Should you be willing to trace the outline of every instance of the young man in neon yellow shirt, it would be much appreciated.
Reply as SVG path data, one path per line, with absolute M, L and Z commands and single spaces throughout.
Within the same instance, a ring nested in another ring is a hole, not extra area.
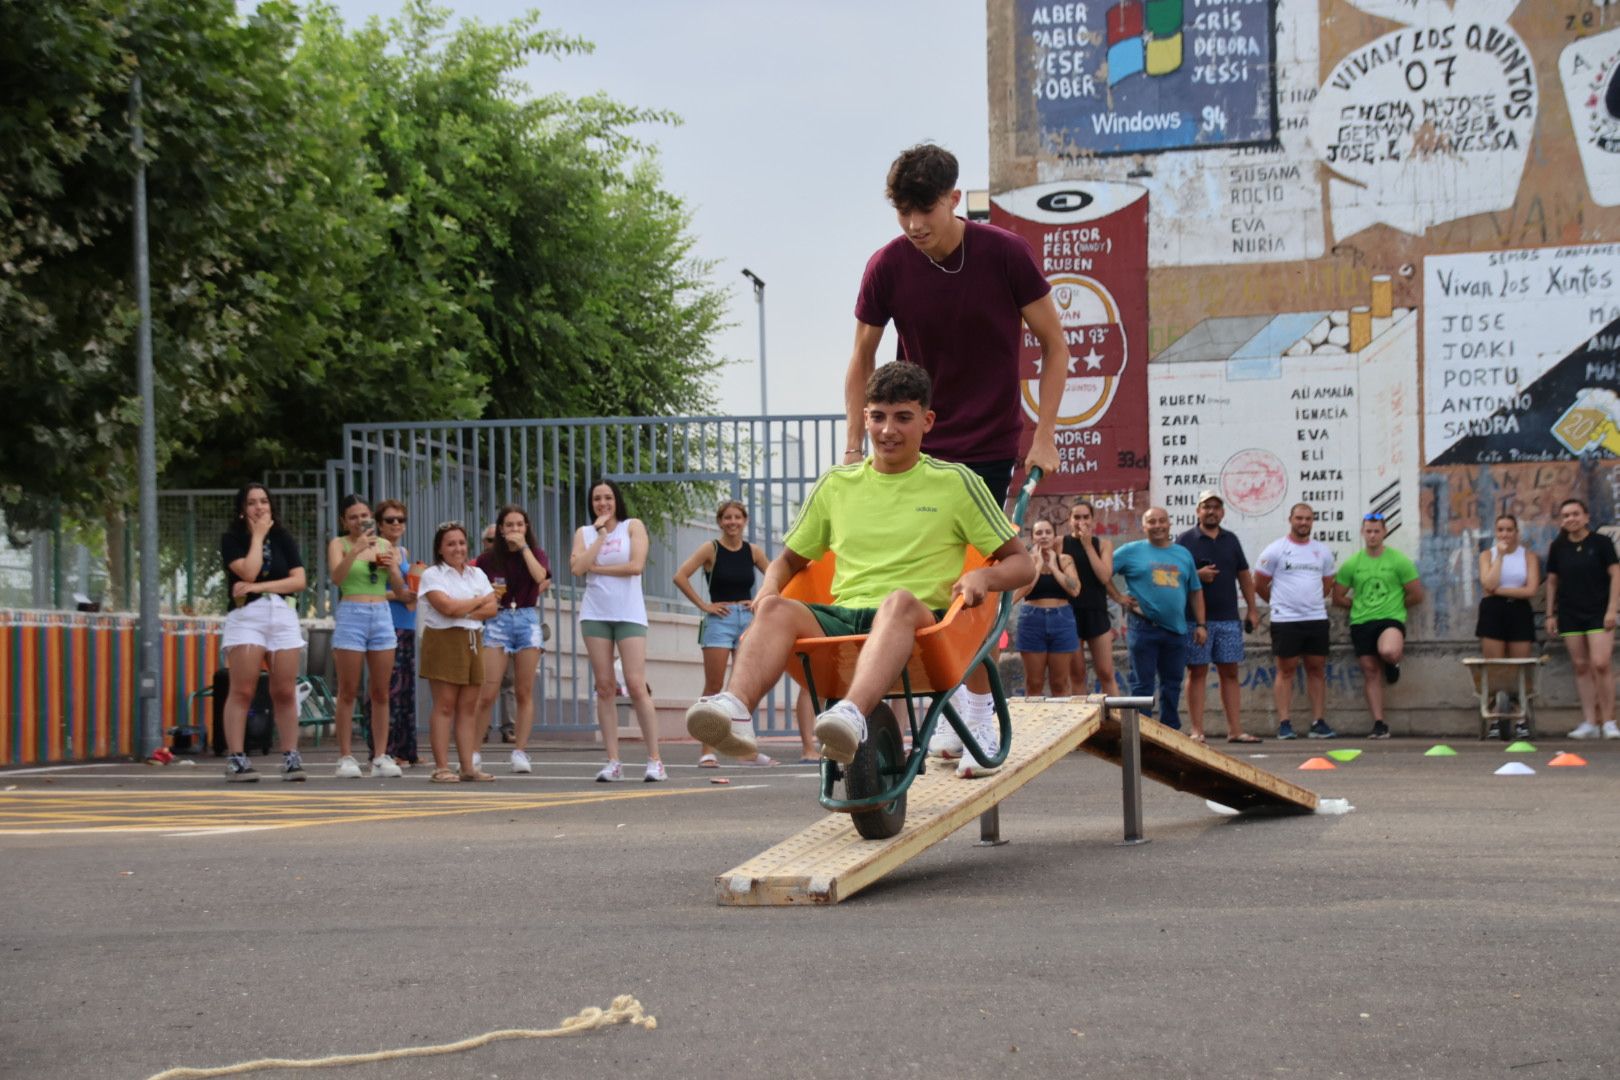
M 1034 580 L 1035 566 L 1011 524 L 980 478 L 965 465 L 939 461 L 921 453 L 922 438 L 934 423 L 929 377 L 920 366 L 895 361 L 877 369 L 868 380 L 864 419 L 872 454 L 861 462 L 833 467 L 817 481 L 753 603 L 754 621 L 740 642 L 727 690 L 698 700 L 686 713 L 689 734 L 728 755 L 750 760 L 759 752 L 750 712 L 785 670 L 796 639 L 867 633 L 846 698 L 819 715 L 814 730 L 828 759 L 848 764 L 866 735 L 866 715 L 881 701 L 910 657 L 917 631 L 935 623 L 957 594 L 974 607 L 992 593 L 1016 588 Z M 803 567 L 829 550 L 837 553 L 832 605 L 810 605 L 782 598 L 779 590 Z M 990 553 L 991 565 L 960 574 L 966 546 Z
M 1424 591 L 1415 565 L 1402 552 L 1386 546 L 1387 526 L 1382 513 L 1367 513 L 1361 527 L 1364 549 L 1351 555 L 1338 569 L 1333 586 L 1333 603 L 1349 610 L 1350 634 L 1364 682 L 1364 694 L 1375 724 L 1368 738 L 1387 739 L 1391 733 L 1385 721 L 1383 694 L 1385 684 L 1393 685 L 1400 677 L 1400 662 L 1404 655 L 1406 611 L 1424 601 Z

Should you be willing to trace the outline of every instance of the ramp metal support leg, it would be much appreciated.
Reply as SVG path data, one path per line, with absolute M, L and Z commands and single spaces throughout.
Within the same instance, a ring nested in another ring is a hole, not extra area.
M 975 846 L 1002 846 L 1009 842 L 1000 836 L 999 825 L 999 803 L 981 814 L 979 819 L 980 829 L 980 838 Z
M 1148 842 L 1143 833 L 1141 753 L 1138 707 L 1156 705 L 1152 698 L 1107 698 L 1105 705 L 1115 708 L 1121 731 L 1121 755 L 1124 835 L 1121 845 L 1136 845 Z

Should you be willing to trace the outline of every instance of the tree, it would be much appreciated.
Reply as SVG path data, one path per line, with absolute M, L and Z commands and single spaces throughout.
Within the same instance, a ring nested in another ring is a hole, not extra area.
M 39 0 L 0 7 L 0 138 L 22 150 L 0 161 L 0 370 L 12 395 L 14 420 L 0 440 L 0 502 L 12 527 L 41 525 L 54 509 L 106 519 L 113 534 L 132 495 L 138 413 L 133 380 L 128 93 L 132 73 L 142 73 L 150 207 L 160 467 L 167 486 L 229 486 L 267 469 L 318 468 L 337 448 L 342 423 L 394 419 L 690 413 L 712 407 L 712 341 L 725 301 L 692 256 L 685 207 L 661 187 L 653 152 L 629 134 L 631 126 L 675 118 L 602 99 L 530 95 L 515 74 L 532 56 L 564 57 L 589 45 L 541 28 L 535 13 L 503 26 L 459 25 L 423 0 L 409 0 L 400 19 L 347 32 L 330 7 L 267 0 L 245 19 L 224 0 Z

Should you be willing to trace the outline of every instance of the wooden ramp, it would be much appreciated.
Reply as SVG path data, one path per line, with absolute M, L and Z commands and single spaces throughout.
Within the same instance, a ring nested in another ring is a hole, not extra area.
M 1167 785 L 1240 811 L 1269 810 L 1282 813 L 1314 813 L 1317 807 L 1317 796 L 1304 788 L 1262 770 L 1249 763 L 1221 753 L 1149 718 L 1139 720 L 1142 774 Z M 1116 764 L 1121 764 L 1123 728 L 1116 716 L 1105 711 L 1100 723 L 1080 749 Z
M 909 790 L 907 821 L 901 833 L 887 840 L 869 841 L 858 837 L 846 814 L 830 813 L 810 827 L 717 878 L 717 902 L 723 905 L 749 906 L 834 904 L 856 893 L 988 811 L 1078 747 L 1119 764 L 1122 726 L 1106 713 L 1101 698 L 1012 701 L 1013 749 L 1003 767 L 993 777 L 959 781 L 952 766 L 932 762 Z M 1315 811 L 1316 795 L 1237 760 L 1204 747 L 1152 721 L 1141 722 L 1143 772 L 1168 784 L 1238 809 L 1272 806 L 1304 813 Z

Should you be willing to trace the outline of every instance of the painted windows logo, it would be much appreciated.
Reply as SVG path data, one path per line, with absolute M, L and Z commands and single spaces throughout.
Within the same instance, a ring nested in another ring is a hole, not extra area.
M 1112 87 L 1131 77 L 1145 72 L 1150 77 L 1167 75 L 1178 71 L 1182 65 L 1183 42 L 1183 0 L 1124 0 L 1108 10 L 1106 15 L 1107 55 L 1107 83 Z

